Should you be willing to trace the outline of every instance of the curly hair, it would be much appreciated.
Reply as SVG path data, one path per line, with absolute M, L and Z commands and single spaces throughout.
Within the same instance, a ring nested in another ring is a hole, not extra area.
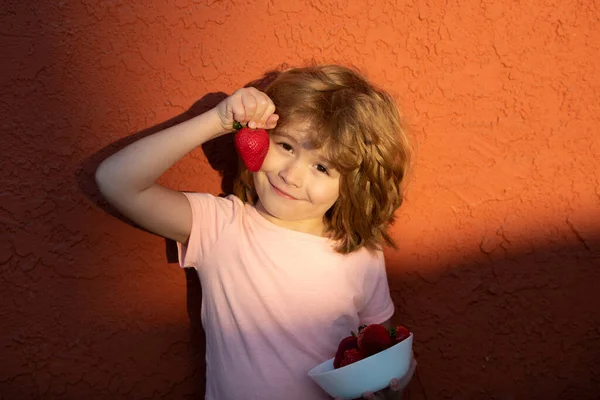
M 314 148 L 324 150 L 340 174 L 340 196 L 324 217 L 327 234 L 336 244 L 336 251 L 345 255 L 364 247 L 370 250 L 380 249 L 383 245 L 396 246 L 388 231 L 389 226 L 393 223 L 395 210 L 403 203 L 403 182 L 409 165 L 410 149 L 395 102 L 389 94 L 370 83 L 356 70 L 336 65 L 323 65 L 289 69 L 278 74 L 265 90 L 276 106 L 276 112 L 279 116 L 277 127 L 273 131 L 297 124 L 308 123 L 312 129 L 310 139 Z M 234 192 L 242 200 L 255 205 L 257 199 L 251 173 L 240 163 L 241 169 L 234 186 Z

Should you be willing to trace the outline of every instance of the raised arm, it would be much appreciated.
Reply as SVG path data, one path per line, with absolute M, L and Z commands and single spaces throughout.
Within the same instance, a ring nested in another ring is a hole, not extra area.
M 173 165 L 191 151 L 206 142 L 232 130 L 233 121 L 247 122 L 250 127 L 274 127 L 277 119 L 272 103 L 265 94 L 253 88 L 245 88 L 237 91 L 213 109 L 201 115 L 137 141 L 109 157 L 100 164 L 96 172 L 96 182 L 103 196 L 124 215 L 146 229 L 159 235 L 184 243 L 189 237 L 192 222 L 190 205 L 183 194 L 155 183 L 157 179 Z
M 96 181 L 101 192 L 106 199 L 110 203 L 124 215 L 141 226 L 159 235 L 185 243 L 191 230 L 191 210 L 188 202 L 183 194 L 155 183 L 160 176 L 185 155 L 205 142 L 224 133 L 215 109 L 201 115 L 137 141 L 103 161 L 96 170 Z

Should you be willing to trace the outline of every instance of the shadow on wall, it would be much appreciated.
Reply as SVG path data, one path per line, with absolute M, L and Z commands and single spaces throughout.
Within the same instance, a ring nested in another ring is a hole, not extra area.
M 561 243 L 534 249 L 512 248 L 501 254 L 484 255 L 477 247 L 462 260 L 438 266 L 433 273 L 395 273 L 409 269 L 389 263 L 390 285 L 395 303 L 406 324 L 416 332 L 415 350 L 419 364 L 417 375 L 409 385 L 407 399 L 596 399 L 600 393 L 600 313 L 597 299 L 600 287 L 600 231 L 591 234 L 585 247 L 581 242 Z M 94 181 L 94 172 L 101 161 L 134 141 L 191 118 L 213 107 L 227 96 L 223 93 L 211 93 L 199 100 L 186 112 L 170 120 L 113 143 L 84 161 L 77 175 L 80 190 L 92 201 L 108 213 L 131 224 L 102 199 Z M 187 300 L 193 346 L 190 356 L 198 371 L 204 376 L 204 334 L 200 320 L 201 288 L 197 274 L 192 270 L 186 270 Z M 239 164 L 233 145 L 232 135 L 225 135 L 202 146 L 211 167 L 221 173 L 223 194 L 230 194 Z M 172 241 L 164 241 L 167 262 L 177 262 L 176 248 Z M 262 88 L 278 74 L 273 71 L 247 85 Z M 196 395 L 201 399 L 206 385 L 204 381 L 196 383 Z
M 598 399 L 600 394 L 600 310 L 598 299 L 600 292 L 600 230 L 588 233 L 585 243 L 575 240 L 570 243 L 558 243 L 533 249 L 523 248 L 496 254 L 484 254 L 477 247 L 461 261 L 440 265 L 430 273 L 417 272 L 401 274 L 389 273 L 390 285 L 395 303 L 404 323 L 415 330 L 415 354 L 419 363 L 418 372 L 409 387 L 411 400 L 438 399 Z M 401 271 L 400 266 L 389 263 L 388 271 Z
M 140 227 L 122 215 L 104 200 L 97 187 L 94 177 L 95 172 L 100 163 L 113 154 L 126 147 L 134 142 L 175 125 L 179 124 L 201 114 L 213 108 L 226 98 L 227 94 L 220 92 L 207 94 L 197 101 L 185 112 L 169 120 L 114 142 L 84 160 L 77 172 L 77 180 L 80 190 L 90 200 L 109 214 L 129 224 Z M 233 144 L 233 135 L 224 135 L 201 145 L 211 167 L 220 173 L 222 180 L 221 190 L 224 195 L 233 193 L 233 183 L 238 171 L 238 157 Z M 245 85 L 245 87 L 255 87 L 262 90 L 279 75 L 277 70 L 267 72 L 264 76 Z M 170 257 L 170 262 L 177 262 L 174 260 Z
M 116 141 L 105 147 L 83 161 L 76 174 L 79 190 L 92 202 L 107 213 L 116 218 L 139 229 L 146 230 L 124 216 L 106 201 L 101 194 L 95 182 L 95 173 L 100 163 L 108 157 L 138 140 L 188 120 L 213 108 L 226 98 L 227 94 L 220 92 L 207 94 L 197 101 L 185 112 L 169 120 Z M 191 331 L 191 341 L 190 356 L 195 367 L 200 371 L 200 375 L 203 379 L 197 382 L 196 391 L 197 398 L 202 398 L 205 390 L 205 338 L 201 320 L 201 307 L 202 291 L 198 276 L 193 269 L 185 269 L 187 293 L 186 299 Z M 214 170 L 218 171 L 222 179 L 221 189 L 224 196 L 233 193 L 233 184 L 239 168 L 239 160 L 233 144 L 233 134 L 221 136 L 202 145 L 202 149 L 209 163 Z M 245 87 L 254 87 L 263 90 L 278 76 L 278 70 L 268 71 L 264 76 L 245 85 Z M 178 263 L 176 242 L 165 238 L 165 258 L 168 263 Z M 279 69 L 286 68 L 283 64 Z

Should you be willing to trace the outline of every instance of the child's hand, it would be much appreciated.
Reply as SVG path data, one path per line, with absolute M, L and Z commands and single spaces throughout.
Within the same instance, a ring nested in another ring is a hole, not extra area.
M 408 384 L 412 378 L 414 374 L 417 364 L 415 359 L 413 358 L 409 367 L 408 373 L 400 379 L 393 378 L 390 382 L 389 387 L 375 393 L 366 392 L 362 395 L 362 399 L 377 400 L 401 400 L 403 395 L 403 390 Z M 343 400 L 339 397 L 333 400 Z
M 264 93 L 252 87 L 239 89 L 230 96 L 217 105 L 216 110 L 223 128 L 227 133 L 233 130 L 234 121 L 240 122 L 242 125 L 247 124 L 251 129 L 260 128 L 271 129 L 275 127 L 279 117 L 275 113 L 275 106 L 271 99 Z

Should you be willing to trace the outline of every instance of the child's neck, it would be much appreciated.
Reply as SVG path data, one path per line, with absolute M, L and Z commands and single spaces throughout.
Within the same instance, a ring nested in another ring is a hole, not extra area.
M 277 226 L 292 230 L 317 236 L 325 237 L 326 236 L 325 226 L 322 219 L 303 220 L 293 221 L 283 220 L 276 217 L 269 213 L 262 205 L 259 200 L 255 206 L 255 207 L 261 216 Z

